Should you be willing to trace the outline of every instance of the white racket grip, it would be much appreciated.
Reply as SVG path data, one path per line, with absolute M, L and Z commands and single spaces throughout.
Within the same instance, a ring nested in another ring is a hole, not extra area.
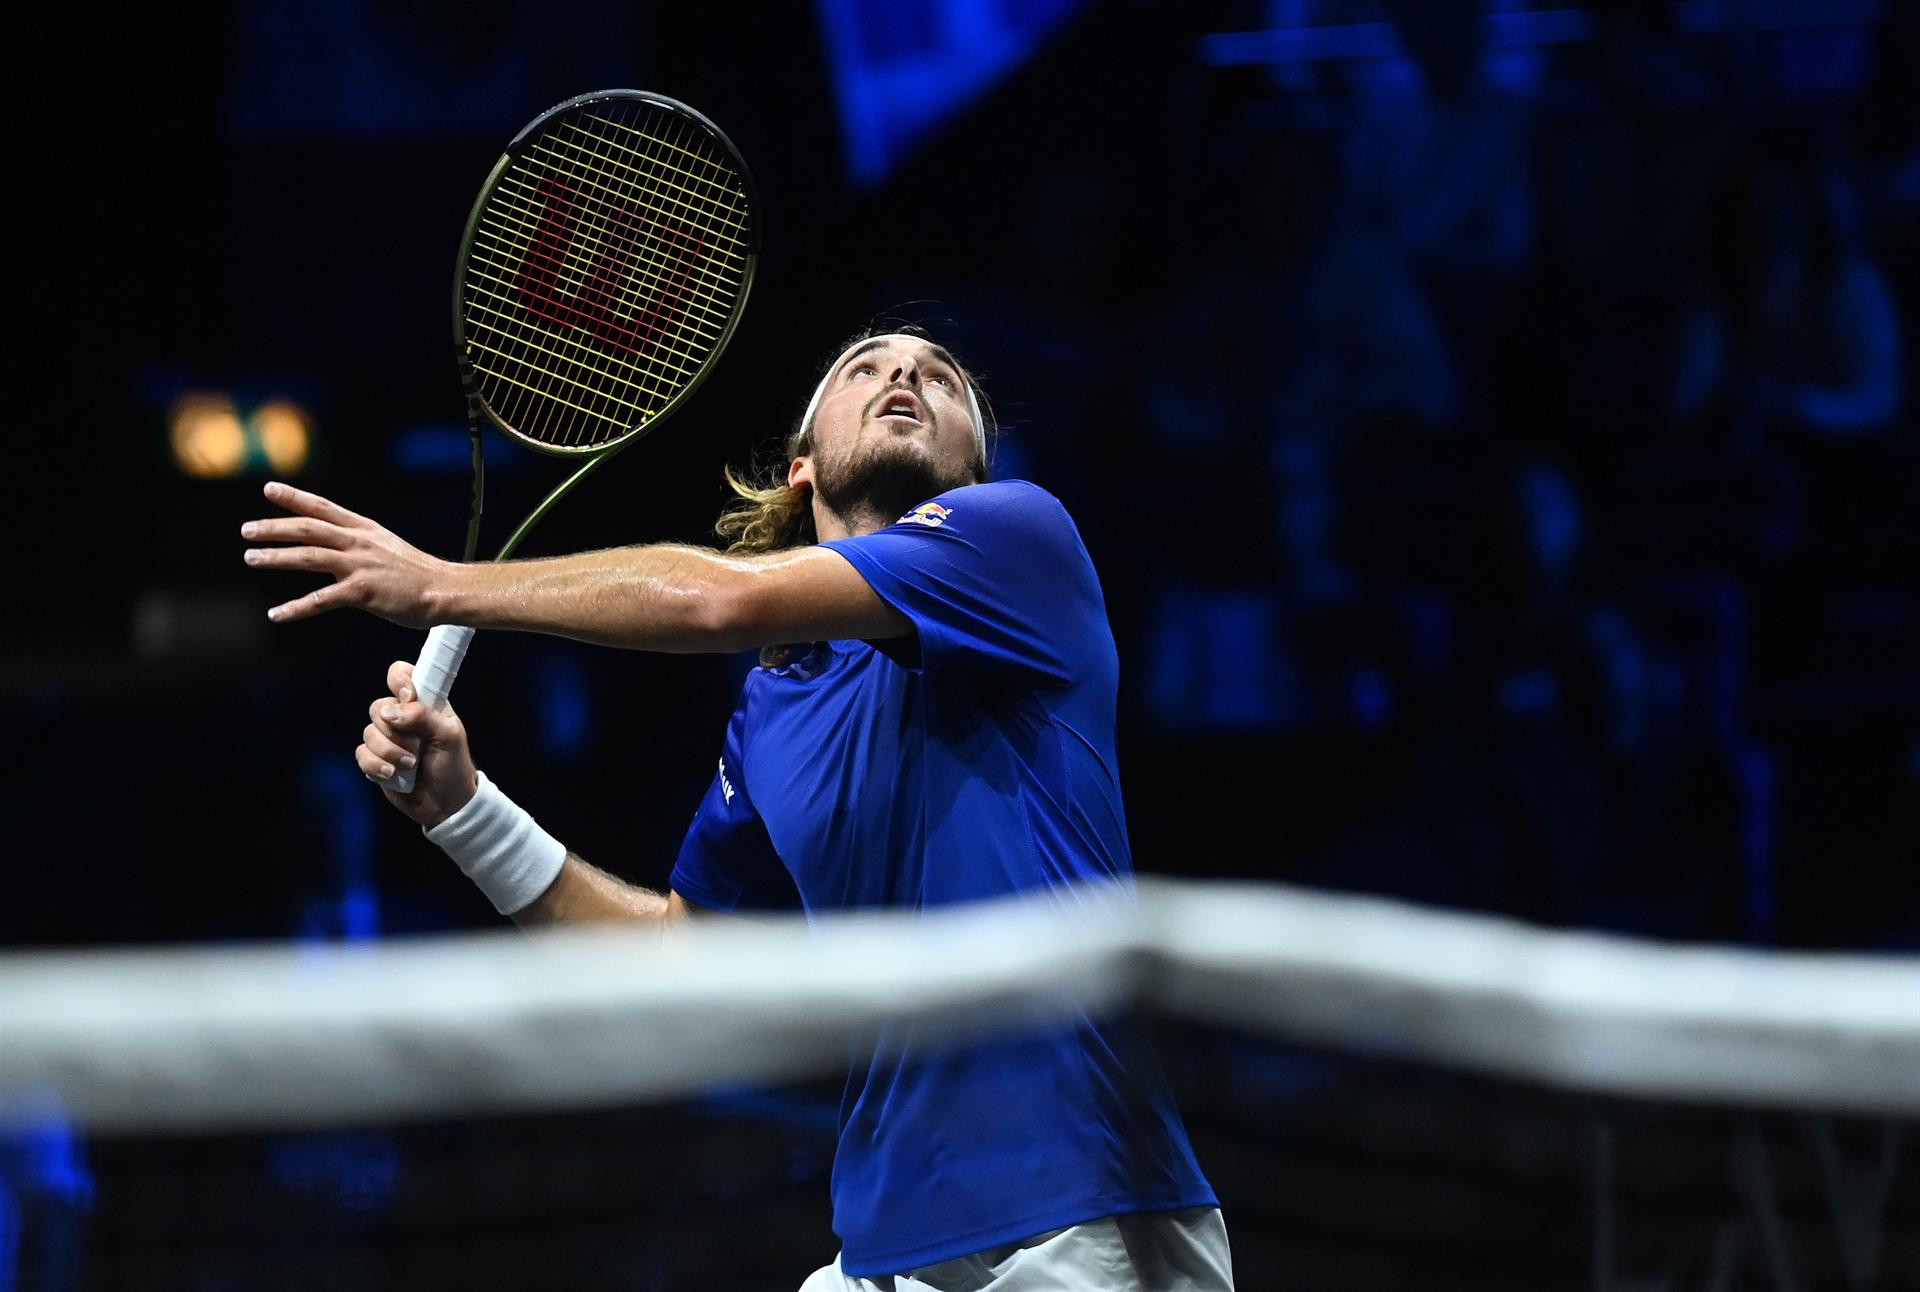
M 440 709 L 446 702 L 475 630 L 465 626 L 441 625 L 430 630 L 426 643 L 413 669 L 412 684 L 416 697 L 431 709 Z M 403 794 L 412 793 L 417 768 L 399 768 L 389 784 L 394 791 Z

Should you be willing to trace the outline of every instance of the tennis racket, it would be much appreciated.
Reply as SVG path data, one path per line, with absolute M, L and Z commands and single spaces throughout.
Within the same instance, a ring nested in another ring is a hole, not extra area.
M 581 462 L 519 525 L 493 559 L 509 558 L 536 523 L 603 462 L 675 411 L 711 372 L 739 323 L 758 258 L 757 197 L 748 169 L 730 140 L 707 118 L 678 101 L 638 90 L 606 90 L 569 99 L 539 116 L 517 135 L 492 169 L 472 209 L 460 246 L 453 297 L 456 352 L 472 439 L 473 489 L 464 560 L 476 558 L 484 491 L 482 428 L 486 422 L 536 451 Z M 471 627 L 434 627 L 413 670 L 414 691 L 430 708 L 444 705 L 473 635 Z M 415 770 L 402 768 L 390 782 L 398 793 L 412 792 Z

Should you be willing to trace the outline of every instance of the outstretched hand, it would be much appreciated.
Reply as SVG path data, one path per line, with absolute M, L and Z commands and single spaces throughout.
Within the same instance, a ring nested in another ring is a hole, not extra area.
M 333 583 L 269 609 L 269 619 L 286 623 L 343 607 L 356 607 L 404 626 L 427 627 L 433 623 L 432 598 L 458 566 L 423 553 L 369 518 L 358 515 L 321 496 L 276 482 L 265 485 L 265 497 L 295 515 L 249 521 L 240 528 L 243 539 L 296 545 L 283 547 L 249 547 L 244 553 L 245 562 L 259 568 L 315 571 L 333 575 Z

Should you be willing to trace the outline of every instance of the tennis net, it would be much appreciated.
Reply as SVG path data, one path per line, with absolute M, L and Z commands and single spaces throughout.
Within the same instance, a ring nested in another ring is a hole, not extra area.
M 867 912 L 818 921 L 710 921 L 676 930 L 477 934 L 383 944 L 0 955 L 0 1286 L 41 1287 L 792 1287 L 835 1252 L 826 1200 L 841 1072 L 850 1054 L 893 1025 L 966 1039 L 1095 1012 L 1138 1015 L 1153 1028 L 1204 1166 L 1223 1199 L 1241 1288 L 1903 1288 L 1920 1272 L 1920 965 L 1908 958 L 1663 945 L 1278 886 L 1145 882 L 1133 890 L 1099 889 L 921 915 Z

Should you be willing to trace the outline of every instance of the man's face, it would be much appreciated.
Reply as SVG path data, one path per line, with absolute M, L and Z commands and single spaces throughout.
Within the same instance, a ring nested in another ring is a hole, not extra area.
M 790 483 L 810 483 L 823 505 L 842 515 L 869 508 L 889 519 L 936 494 L 974 481 L 978 455 L 976 432 L 964 375 L 944 349 L 922 338 L 890 334 L 863 342 L 840 360 L 829 375 L 813 420 L 811 452 L 796 459 L 788 474 Z

